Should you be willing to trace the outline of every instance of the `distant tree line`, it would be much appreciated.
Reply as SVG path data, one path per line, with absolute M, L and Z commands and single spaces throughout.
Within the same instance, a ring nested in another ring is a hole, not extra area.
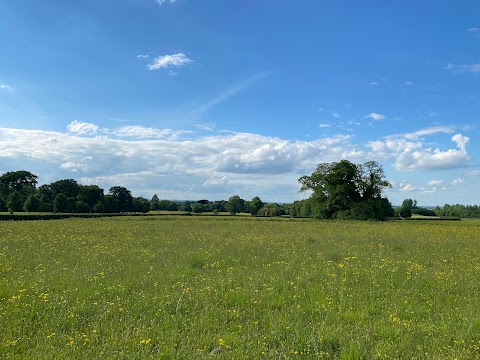
M 472 218 L 480 217 L 480 207 L 477 205 L 462 205 L 458 204 L 452 205 L 446 204 L 442 207 L 438 207 L 440 206 L 435 207 L 434 212 L 438 215 L 436 216 L 449 217 Z
M 38 181 L 38 176 L 27 171 L 17 171 L 7 172 L 0 176 L 0 211 L 19 212 L 91 213 L 115 213 L 161 211 L 183 211 L 198 214 L 207 212 L 212 213 L 228 212 L 233 215 L 240 213 L 249 213 L 253 215 L 274 216 L 288 214 L 288 207 L 275 204 L 266 204 L 259 197 L 255 197 L 250 201 L 246 201 L 237 195 L 230 197 L 228 201 L 210 201 L 202 199 L 194 202 L 188 201 L 179 201 L 161 200 L 156 193 L 150 200 L 143 197 L 133 197 L 130 190 L 121 186 L 114 186 L 110 188 L 107 194 L 98 185 L 80 185 L 73 179 L 65 179 L 37 187 Z

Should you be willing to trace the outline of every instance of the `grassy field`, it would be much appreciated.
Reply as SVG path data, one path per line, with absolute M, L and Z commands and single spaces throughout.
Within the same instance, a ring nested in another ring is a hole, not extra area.
M 156 217 L 87 219 L 17 222 L 0 222 L 0 358 L 37 359 L 188 359 L 196 358 L 245 359 L 335 358 L 340 359 L 474 359 L 480 356 L 480 223 L 475 221 L 439 222 L 424 221 L 375 223 L 220 217 L 172 217 Z

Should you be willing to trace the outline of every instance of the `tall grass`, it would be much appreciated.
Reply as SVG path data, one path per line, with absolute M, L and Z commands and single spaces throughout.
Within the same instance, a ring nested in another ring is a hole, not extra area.
M 44 359 L 145 359 L 216 358 L 220 359 L 291 358 L 386 359 L 398 358 L 435 359 L 480 358 L 480 228 L 478 222 L 409 222 L 375 223 L 292 220 L 273 221 L 251 218 L 153 217 L 132 218 L 79 219 L 0 223 L 0 358 Z

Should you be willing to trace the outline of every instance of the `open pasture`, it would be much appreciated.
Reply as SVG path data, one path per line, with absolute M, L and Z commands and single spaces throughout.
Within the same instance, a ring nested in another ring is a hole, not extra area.
M 117 218 L 14 222 L 0 222 L 0 358 L 43 359 L 191 359 L 195 358 L 242 359 L 336 358 L 341 359 L 390 359 L 394 358 L 467 359 L 480 357 L 480 222 L 431 222 L 426 221 L 374 223 L 228 217 L 123 217 Z

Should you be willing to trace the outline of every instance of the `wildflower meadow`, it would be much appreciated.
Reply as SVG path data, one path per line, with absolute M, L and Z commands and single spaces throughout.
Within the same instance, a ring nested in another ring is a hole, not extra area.
M 0 222 L 0 358 L 25 359 L 287 359 L 474 359 L 480 357 L 480 224 L 476 221 L 409 221 L 389 222 L 317 221 L 308 219 L 274 219 L 202 216 L 152 216 L 38 221 Z

